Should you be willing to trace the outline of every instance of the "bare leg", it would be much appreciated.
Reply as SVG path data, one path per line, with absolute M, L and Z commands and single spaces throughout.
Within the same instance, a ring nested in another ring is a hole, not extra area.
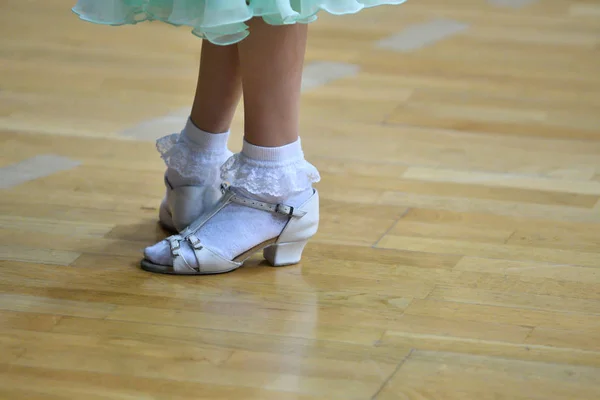
M 229 130 L 242 91 L 239 58 L 237 45 L 225 46 L 218 46 L 204 40 L 202 50 L 199 74 L 196 92 L 191 115 L 191 119 L 197 127 L 207 132 L 216 133 L 224 132 Z
M 307 35 L 307 26 L 303 24 L 272 26 L 265 23 L 260 19 L 249 20 L 250 35 L 238 45 L 244 96 L 245 128 L 245 140 L 254 145 L 266 147 L 282 146 L 296 141 L 298 136 L 300 89 Z

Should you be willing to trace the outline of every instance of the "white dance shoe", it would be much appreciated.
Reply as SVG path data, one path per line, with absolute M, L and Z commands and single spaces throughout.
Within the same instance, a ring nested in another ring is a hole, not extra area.
M 159 222 L 164 229 L 170 232 L 181 232 L 205 212 L 213 208 L 220 198 L 222 193 L 219 185 L 199 185 L 181 186 L 174 188 L 169 182 L 165 174 L 164 180 L 166 189 L 166 194 L 160 206 L 159 213 Z
M 157 273 L 181 275 L 200 275 L 226 273 L 238 268 L 255 253 L 262 251 L 265 259 L 273 266 L 282 266 L 296 264 L 300 261 L 307 241 L 317 233 L 319 222 L 319 193 L 314 189 L 311 197 L 299 207 L 263 202 L 247 198 L 239 194 L 226 185 L 222 185 L 220 191 L 222 195 L 214 206 L 198 217 L 185 229 L 178 234 L 169 237 L 164 242 L 170 250 L 171 265 L 160 265 L 149 260 L 148 256 L 140 263 L 143 270 Z M 287 216 L 288 220 L 280 235 L 258 244 L 230 260 L 219 255 L 217 250 L 204 246 L 196 235 L 197 231 L 226 206 L 232 203 L 271 213 Z M 174 228 L 182 225 L 185 220 L 199 211 L 179 208 L 177 200 L 185 202 L 192 198 L 201 200 L 207 204 L 213 199 L 213 192 L 198 188 L 178 191 L 172 189 L 170 196 L 168 191 L 164 210 L 166 222 L 173 221 Z M 184 246 L 190 251 L 182 251 Z

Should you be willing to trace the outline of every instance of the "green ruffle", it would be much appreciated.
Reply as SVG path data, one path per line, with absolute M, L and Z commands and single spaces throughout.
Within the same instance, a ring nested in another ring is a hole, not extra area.
M 406 0 L 79 0 L 73 10 L 81 19 L 99 24 L 114 25 L 134 24 L 145 21 L 157 20 L 176 25 L 191 26 L 194 34 L 217 45 L 229 45 L 240 41 L 249 35 L 248 27 L 245 22 L 254 17 L 262 17 L 265 22 L 274 25 L 281 25 L 297 23 L 310 23 L 316 19 L 316 15 L 320 10 L 337 15 L 356 13 L 364 8 L 387 4 L 401 4 Z

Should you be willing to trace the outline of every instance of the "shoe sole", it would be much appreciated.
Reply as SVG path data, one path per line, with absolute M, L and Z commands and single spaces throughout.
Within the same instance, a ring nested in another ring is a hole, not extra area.
M 228 273 L 233 271 L 239 268 L 239 267 L 234 268 L 230 270 L 214 272 L 200 272 L 188 274 L 184 274 L 177 272 L 170 266 L 155 264 L 145 259 L 141 261 L 141 269 L 148 272 L 163 274 L 168 275 L 187 275 L 191 276 L 198 275 L 216 275 Z
M 149 272 L 171 275 L 217 275 L 231 272 L 241 267 L 242 265 L 228 270 L 213 272 L 199 272 L 187 274 L 175 271 L 172 266 L 161 265 L 153 263 L 146 259 L 143 259 L 140 264 L 142 269 Z M 248 250 L 235 258 L 233 261 L 240 262 L 244 262 L 254 254 L 262 250 L 264 250 L 272 246 L 275 246 L 278 238 L 274 238 L 261 243 Z M 294 261 L 293 263 L 277 265 L 278 266 L 285 266 L 298 264 Z

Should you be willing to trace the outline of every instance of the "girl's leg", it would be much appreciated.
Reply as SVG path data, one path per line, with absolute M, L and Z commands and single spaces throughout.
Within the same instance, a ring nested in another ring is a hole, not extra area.
M 245 140 L 254 145 L 266 147 L 275 147 L 293 143 L 298 139 L 299 107 L 302 73 L 307 37 L 307 25 L 301 24 L 282 26 L 270 26 L 258 18 L 249 22 L 250 36 L 239 44 L 239 55 L 242 68 L 241 72 L 244 92 L 245 128 Z
M 282 203 L 298 208 L 313 196 L 312 184 L 320 179 L 316 169 L 304 159 L 298 135 L 300 87 L 307 32 L 306 25 L 271 26 L 258 19 L 249 22 L 250 35 L 238 44 L 244 97 L 245 123 L 245 138 L 242 152 L 231 158 L 222 168 L 223 177 L 238 194 L 254 200 L 278 204 Z M 215 215 L 195 233 L 204 246 L 230 260 L 261 243 L 280 236 L 290 217 L 231 203 Z M 146 250 L 146 258 L 157 264 L 170 265 L 172 259 L 168 243 L 162 242 Z M 182 255 L 188 265 L 198 264 L 188 243 L 182 242 Z
M 157 147 L 167 165 L 166 178 L 167 193 L 165 199 L 161 205 L 159 217 L 162 224 L 170 229 L 179 231 L 186 227 L 206 209 L 214 204 L 220 195 L 218 188 L 220 184 L 220 167 L 231 155 L 227 147 L 230 125 L 241 95 L 241 77 L 237 45 L 222 47 L 206 42 L 203 44 L 196 93 L 190 118 L 180 134 L 170 135 L 158 140 Z
M 202 45 L 201 61 L 195 96 L 191 114 L 191 119 L 198 128 L 211 133 L 219 133 L 228 131 L 241 96 L 242 90 L 239 58 L 237 45 L 225 46 L 218 46 L 206 41 Z

